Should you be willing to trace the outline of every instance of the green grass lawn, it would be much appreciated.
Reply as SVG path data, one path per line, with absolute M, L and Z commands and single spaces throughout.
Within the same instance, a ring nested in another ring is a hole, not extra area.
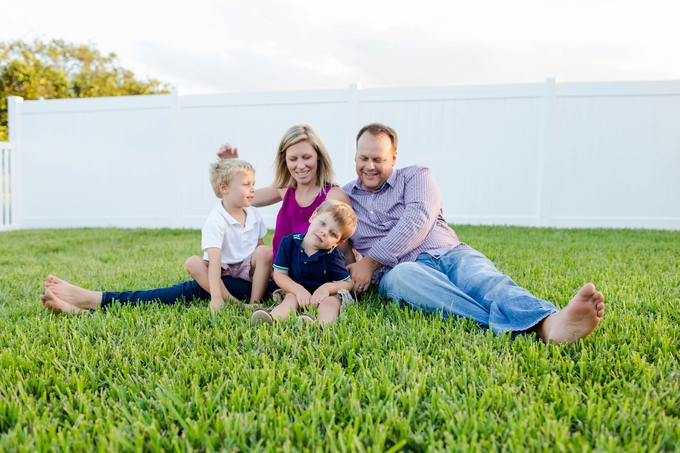
M 375 295 L 347 310 L 332 330 L 300 329 L 294 323 L 250 328 L 247 313 L 234 305 L 212 315 L 205 300 L 171 306 L 116 307 L 111 310 L 75 316 L 50 314 L 37 300 L 48 272 L 90 289 L 136 289 L 170 285 L 185 280 L 184 259 L 200 252 L 200 231 L 93 229 L 16 231 L 0 233 L 0 451 L 531 451 L 680 451 L 680 232 L 588 229 L 576 230 L 457 226 L 459 238 L 488 255 L 500 269 L 537 295 L 563 306 L 582 285 L 590 280 L 605 294 L 606 316 L 594 334 L 575 345 L 543 345 L 528 337 L 495 336 L 466 320 L 447 321 L 395 306 Z

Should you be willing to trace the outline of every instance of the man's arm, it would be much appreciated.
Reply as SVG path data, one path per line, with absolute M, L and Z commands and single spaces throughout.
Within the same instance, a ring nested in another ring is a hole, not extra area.
M 389 233 L 373 245 L 362 261 L 369 257 L 375 261 L 389 267 L 394 267 L 402 256 L 406 255 L 421 245 L 431 230 L 441 210 L 441 196 L 439 188 L 431 171 L 425 167 L 418 167 L 413 174 L 407 176 L 404 182 L 403 200 L 404 210 L 400 215 L 399 220 Z
M 403 210 L 398 212 L 398 219 L 390 228 L 386 235 L 376 242 L 360 261 L 347 266 L 354 283 L 353 290 L 358 293 L 366 291 L 371 282 L 374 272 L 384 266 L 393 267 L 397 265 L 400 259 L 421 245 L 431 230 L 441 210 L 441 197 L 439 188 L 430 170 L 425 167 L 414 167 L 401 183 Z

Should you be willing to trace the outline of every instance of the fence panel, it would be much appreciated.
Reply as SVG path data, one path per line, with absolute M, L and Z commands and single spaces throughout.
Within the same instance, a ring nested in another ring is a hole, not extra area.
M 15 217 L 13 199 L 16 195 L 13 190 L 14 185 L 12 177 L 12 173 L 15 166 L 15 161 L 14 156 L 15 150 L 12 144 L 4 142 L 0 142 L 0 231 L 8 230 L 15 227 L 14 223 Z
M 170 145 L 170 95 L 63 100 L 25 101 L 21 108 L 22 134 L 22 180 L 23 228 L 58 227 L 143 226 L 148 227 L 175 226 L 177 207 L 176 193 L 177 177 L 176 164 L 177 158 Z
M 588 226 L 665 228 L 680 229 L 680 130 L 677 120 L 680 116 L 680 82 L 587 83 L 558 85 L 558 123 L 556 154 L 552 218 L 553 225 L 561 227 Z

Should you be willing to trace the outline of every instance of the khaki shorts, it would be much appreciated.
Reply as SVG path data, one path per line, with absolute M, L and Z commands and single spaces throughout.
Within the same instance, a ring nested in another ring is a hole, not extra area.
M 252 280 L 251 270 L 252 260 L 252 253 L 247 257 L 240 263 L 228 264 L 226 268 L 222 267 L 221 277 L 227 277 L 238 278 L 247 281 L 251 282 Z

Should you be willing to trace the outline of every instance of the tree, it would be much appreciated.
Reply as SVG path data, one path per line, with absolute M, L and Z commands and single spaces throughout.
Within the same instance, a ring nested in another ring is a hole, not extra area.
M 7 124 L 8 120 L 7 103 L 7 96 L 20 96 L 27 100 L 44 99 L 93 97 L 168 93 L 170 85 L 154 79 L 142 80 L 136 79 L 132 71 L 119 67 L 116 53 L 102 55 L 94 44 L 80 45 L 55 39 L 46 43 L 36 38 L 31 44 L 22 41 L 0 42 L 0 141 L 7 141 Z

